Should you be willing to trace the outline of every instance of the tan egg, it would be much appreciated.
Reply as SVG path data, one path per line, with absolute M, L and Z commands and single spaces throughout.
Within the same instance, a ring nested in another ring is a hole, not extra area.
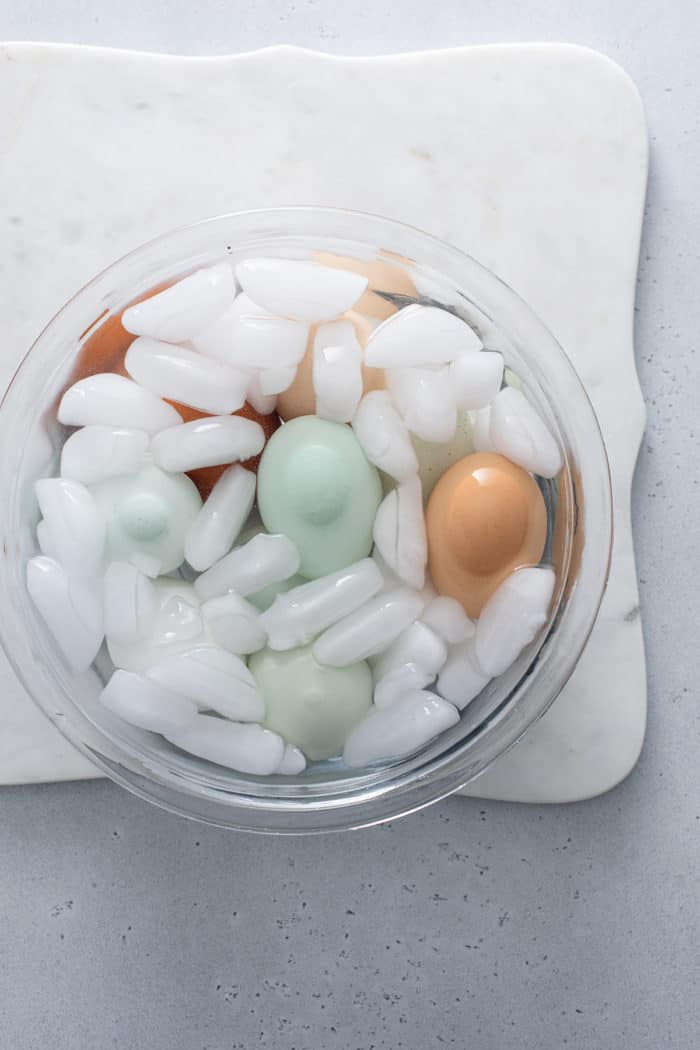
M 516 568 L 537 565 L 542 558 L 547 534 L 547 515 L 543 497 L 532 476 L 501 455 L 490 453 L 475 453 L 464 458 L 449 469 L 437 483 L 428 502 L 426 517 L 430 576 L 438 593 L 452 597 L 460 602 L 470 617 L 477 618 L 483 606 L 504 579 Z
M 353 309 L 345 312 L 343 318 L 351 321 L 354 327 L 356 336 L 363 351 L 366 347 L 370 336 L 380 322 Z M 383 370 L 367 368 L 367 372 L 381 374 L 383 384 Z
M 324 252 L 314 254 L 314 260 L 326 266 L 347 270 L 367 276 L 369 283 L 368 288 L 354 308 L 361 313 L 380 320 L 384 320 L 396 313 L 399 308 L 376 293 L 382 291 L 414 298 L 418 297 L 416 286 L 403 264 L 406 260 L 396 255 L 396 262 L 380 259 L 368 261 Z
M 313 366 L 313 347 L 317 326 L 313 325 L 310 329 L 305 355 L 297 368 L 295 379 L 291 386 L 279 395 L 277 403 L 277 413 L 285 421 L 301 416 L 316 414 L 316 402 L 312 376 Z M 358 341 L 363 350 L 371 333 L 377 325 L 375 321 L 351 310 L 341 316 L 345 319 L 350 320 L 353 324 Z M 363 393 L 376 389 L 383 388 L 385 384 L 383 369 L 372 368 L 362 364 Z

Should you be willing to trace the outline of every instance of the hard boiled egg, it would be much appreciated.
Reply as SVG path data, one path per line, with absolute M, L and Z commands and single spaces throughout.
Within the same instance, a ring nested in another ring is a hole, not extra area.
M 501 455 L 493 453 L 475 453 L 460 460 L 445 473 L 433 489 L 426 511 L 429 571 L 437 592 L 457 599 L 470 617 L 477 618 L 483 606 L 499 585 L 517 567 L 538 565 L 543 554 L 547 532 L 547 515 L 543 497 L 533 477 Z

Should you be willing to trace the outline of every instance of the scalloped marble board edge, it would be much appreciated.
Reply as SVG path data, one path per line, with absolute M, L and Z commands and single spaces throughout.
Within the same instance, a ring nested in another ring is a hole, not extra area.
M 612 465 L 615 505 L 615 542 L 610 581 L 597 624 L 578 667 L 557 702 L 520 743 L 469 787 L 468 794 L 509 800 L 563 802 L 606 791 L 626 775 L 638 758 L 646 724 L 646 679 L 630 518 L 630 487 L 645 417 L 633 356 L 633 306 L 647 167 L 647 135 L 639 93 L 623 71 L 596 52 L 566 45 L 506 45 L 361 59 L 335 57 L 284 47 L 231 57 L 183 58 L 60 45 L 10 44 L 0 47 L 0 220 L 5 310 L 0 375 L 5 384 L 40 329 L 76 288 L 122 253 L 170 227 L 231 210 L 302 202 L 367 210 L 417 225 L 469 252 L 514 287 L 544 319 L 573 359 L 598 413 Z M 51 781 L 99 775 L 31 704 L 2 656 L 0 663 L 0 783 Z

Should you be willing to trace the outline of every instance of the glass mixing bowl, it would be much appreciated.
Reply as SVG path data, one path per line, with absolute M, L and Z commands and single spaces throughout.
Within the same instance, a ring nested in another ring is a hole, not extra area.
M 0 592 L 0 640 L 26 691 L 64 735 L 114 781 L 163 808 L 219 826 L 280 833 L 310 832 L 361 827 L 414 811 L 464 786 L 513 745 L 555 700 L 573 671 L 594 623 L 607 581 L 612 533 L 611 495 L 607 457 L 596 417 L 579 378 L 555 338 L 512 290 L 472 258 L 416 229 L 370 215 L 319 208 L 291 208 L 230 214 L 170 232 L 122 258 L 79 291 L 48 325 L 24 358 L 0 406 L 0 473 L 2 550 Z M 298 777 L 248 777 L 185 754 L 159 737 L 121 723 L 99 706 L 96 699 L 110 671 L 108 658 L 100 656 L 88 672 L 77 674 L 68 667 L 29 597 L 25 581 L 25 562 L 37 552 L 35 529 L 39 515 L 33 489 L 36 479 L 55 473 L 66 431 L 56 420 L 56 406 L 84 342 L 128 303 L 152 288 L 227 257 L 235 262 L 252 255 L 306 258 L 320 250 L 362 258 L 398 259 L 409 270 L 423 302 L 441 303 L 467 320 L 480 334 L 487 348 L 500 351 L 560 443 L 565 463 L 559 478 L 542 484 L 551 524 L 545 557 L 556 569 L 555 597 L 547 626 L 512 666 L 465 709 L 459 723 L 417 754 L 366 771 L 346 770 L 339 761 L 312 767 Z

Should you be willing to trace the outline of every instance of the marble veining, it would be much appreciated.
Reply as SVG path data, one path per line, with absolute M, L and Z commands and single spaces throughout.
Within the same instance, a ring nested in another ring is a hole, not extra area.
M 633 303 L 647 164 L 647 133 L 635 86 L 618 67 L 593 51 L 561 45 L 492 46 L 367 59 L 338 58 L 285 47 L 217 59 L 179 58 L 58 45 L 7 45 L 1 49 L 0 180 L 1 268 L 7 310 L 0 359 L 0 383 L 5 383 L 40 329 L 76 288 L 124 251 L 173 226 L 234 209 L 304 203 L 358 208 L 415 224 L 469 252 L 511 284 L 545 320 L 573 359 L 599 415 L 611 462 L 615 505 L 615 543 L 609 588 L 587 649 L 561 697 L 524 739 L 469 788 L 471 795 L 527 801 L 564 801 L 591 796 L 612 787 L 634 766 L 644 737 L 646 680 L 629 505 L 631 479 L 645 421 L 634 362 L 632 336 Z M 0 784 L 97 776 L 26 698 L 3 656 L 0 660 Z

